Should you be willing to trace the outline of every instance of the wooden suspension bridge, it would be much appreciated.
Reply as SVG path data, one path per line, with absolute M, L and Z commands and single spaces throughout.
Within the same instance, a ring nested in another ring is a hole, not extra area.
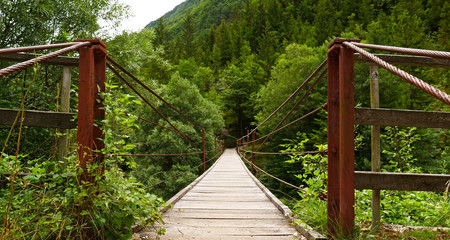
M 157 239 L 155 228 L 166 228 L 166 233 L 159 239 L 271 239 L 299 239 L 300 235 L 290 222 L 292 215 L 289 209 L 283 204 L 251 174 L 240 158 L 235 149 L 227 149 L 212 167 L 195 181 L 172 198 L 169 203 L 175 205 L 164 213 L 165 224 L 149 227 L 139 234 L 142 239 Z
M 415 111 L 379 108 L 378 66 L 382 67 L 426 92 L 443 103 L 450 105 L 450 95 L 395 67 L 389 63 L 426 66 L 450 67 L 450 53 L 445 52 L 365 44 L 353 39 L 335 39 L 330 45 L 326 61 L 270 116 L 245 136 L 237 140 L 237 150 L 227 150 L 213 166 L 195 181 L 168 202 L 174 203 L 174 208 L 165 212 L 165 225 L 155 226 L 167 228 L 167 232 L 161 239 L 289 239 L 298 238 L 319 239 L 324 237 L 299 225 L 294 226 L 289 223 L 295 222 L 289 209 L 277 199 L 247 170 L 240 157 L 246 160 L 241 150 L 255 143 L 255 131 L 297 94 L 306 84 L 321 71 L 320 75 L 296 105 L 300 103 L 319 79 L 327 73 L 328 87 L 328 101 L 311 114 L 325 108 L 328 115 L 328 180 L 327 198 L 328 204 L 328 237 L 333 238 L 338 231 L 349 237 L 353 237 L 354 225 L 354 189 L 373 189 L 373 222 L 379 222 L 379 190 L 443 191 L 450 175 L 380 173 L 379 150 L 379 126 L 407 126 L 433 128 L 450 128 L 450 114 L 446 112 Z M 165 128 L 178 134 L 195 147 L 193 138 L 181 132 L 126 80 L 119 74 L 119 69 L 186 119 L 202 130 L 203 148 L 194 154 L 203 154 L 203 166 L 205 171 L 205 157 L 208 152 L 205 147 L 205 131 L 151 90 L 107 55 L 106 45 L 99 40 L 80 40 L 74 43 L 6 49 L 0 49 L 0 59 L 16 60 L 24 62 L 0 70 L 0 77 L 31 66 L 37 62 L 74 67 L 79 67 L 79 85 L 78 122 L 71 121 L 75 114 L 4 109 L 0 109 L 0 125 L 13 125 L 19 113 L 26 117 L 22 125 L 64 129 L 77 128 L 79 162 L 82 170 L 81 180 L 95 182 L 93 174 L 88 172 L 90 164 L 101 163 L 105 159 L 101 154 L 103 133 L 96 121 L 105 117 L 100 93 L 105 91 L 106 67 L 110 68 L 115 74 L 161 116 L 172 128 Z M 354 139 L 354 124 L 372 125 L 372 172 L 355 172 Z M 355 108 L 353 68 L 355 62 L 365 62 L 371 65 L 371 108 Z M 299 119 L 282 126 L 286 116 L 271 133 L 258 139 L 265 142 L 274 133 L 294 123 Z M 21 52 L 61 48 L 57 51 L 37 57 Z M 394 52 L 408 55 L 377 55 L 366 52 L 363 48 Z M 157 237 L 151 229 L 144 229 L 140 234 L 143 239 Z M 68 58 L 59 55 L 79 50 L 79 58 Z M 251 160 L 259 153 L 252 148 Z M 252 168 L 256 167 L 253 161 L 248 161 Z M 94 174 L 104 174 L 100 171 Z

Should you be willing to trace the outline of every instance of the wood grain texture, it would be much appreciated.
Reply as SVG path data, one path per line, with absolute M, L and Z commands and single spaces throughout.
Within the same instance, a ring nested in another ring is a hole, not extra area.
M 302 239 L 296 230 L 256 184 L 249 175 L 235 150 L 226 150 L 209 172 L 169 210 L 164 215 L 165 225 L 154 226 L 157 228 L 166 228 L 166 234 L 158 237 L 155 232 L 154 228 L 149 228 L 140 233 L 141 239 L 249 239 L 265 239 L 269 240 L 280 239 Z
M 368 125 L 391 126 L 421 127 L 428 128 L 439 128 L 450 129 L 450 112 L 441 112 L 423 111 L 409 110 L 387 109 L 383 109 L 379 108 L 375 109 L 363 108 L 355 108 L 355 124 Z
M 25 110 L 24 115 L 23 126 L 36 127 L 54 128 L 67 129 L 72 129 L 77 127 L 77 121 L 73 118 L 77 115 L 73 113 L 54 112 Z M 17 115 L 20 111 L 11 109 L 0 109 L 0 125 L 6 125 L 11 126 L 14 122 Z M 20 125 L 20 119 L 19 117 L 16 123 L 16 127 Z
M 418 191 L 444 192 L 447 186 L 448 181 L 450 181 L 450 175 L 440 174 L 425 174 L 403 173 L 374 172 L 369 172 L 355 171 L 355 189 L 365 189 L 388 190 Z

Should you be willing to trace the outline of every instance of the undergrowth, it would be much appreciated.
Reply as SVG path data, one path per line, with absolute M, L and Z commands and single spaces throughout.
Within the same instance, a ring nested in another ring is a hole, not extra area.
M 447 191 L 439 193 L 427 192 L 387 191 L 381 191 L 381 219 L 382 223 L 410 226 L 450 227 L 450 207 L 448 190 L 450 183 L 448 183 Z M 303 181 L 303 188 L 306 192 L 299 192 L 299 199 L 293 209 L 294 214 L 316 230 L 326 236 L 327 230 L 327 202 L 322 199 L 326 196 L 327 184 L 327 155 L 292 155 L 289 163 L 299 163 L 303 166 L 302 173 L 296 176 Z M 409 231 L 409 238 L 396 238 L 399 234 L 385 229 L 380 233 L 374 234 L 370 232 L 371 214 L 371 190 L 355 190 L 355 216 L 356 232 L 358 239 L 394 239 L 445 239 L 449 237 L 448 233 L 429 231 Z M 405 172 L 420 172 L 421 168 L 416 165 L 416 160 L 411 152 L 413 143 L 421 138 L 418 136 L 412 136 L 416 133 L 414 128 L 407 128 L 403 129 L 387 127 L 383 137 L 388 144 L 392 141 L 401 141 L 397 148 L 391 143 L 394 147 L 383 152 L 389 164 L 382 167 L 382 171 Z M 305 150 L 305 146 L 309 140 L 305 134 L 300 134 L 298 139 L 287 144 L 282 145 L 286 152 L 300 152 Z M 317 150 L 322 151 L 328 147 L 325 145 L 316 145 Z M 447 173 L 446 165 L 443 165 L 441 172 Z
M 151 225 L 161 220 L 162 215 L 157 208 L 163 204 L 162 199 L 145 191 L 141 184 L 122 169 L 135 169 L 135 164 L 117 155 L 128 153 L 134 146 L 127 143 L 128 133 L 136 128 L 133 117 L 128 117 L 124 109 L 127 104 L 136 103 L 130 96 L 121 93 L 116 85 L 110 83 L 107 87 L 107 93 L 102 96 L 105 102 L 106 118 L 102 123 L 105 134 L 105 148 L 101 151 L 105 158 L 104 164 L 98 165 L 94 164 L 88 167 L 88 172 L 95 177 L 95 183 L 81 181 L 80 163 L 75 150 L 68 156 L 65 163 L 42 158 L 30 160 L 26 160 L 27 154 L 11 154 L 3 153 L 0 157 L 0 190 L 0 239 L 130 239 L 132 234 L 131 225 L 138 223 L 145 225 Z M 95 174 L 103 171 L 105 174 Z M 71 149 L 78 149 L 75 145 Z M 6 141 L 5 144 L 13 144 Z

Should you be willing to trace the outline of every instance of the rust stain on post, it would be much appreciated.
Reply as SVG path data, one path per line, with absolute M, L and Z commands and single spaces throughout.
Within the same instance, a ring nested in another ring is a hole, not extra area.
M 206 153 L 205 138 L 205 130 L 202 130 L 202 137 L 203 153 L 203 172 L 207 171 L 206 170 L 205 163 L 206 165 Z
M 340 95 L 339 102 L 340 109 L 339 114 L 340 118 L 339 123 L 339 143 L 340 175 L 340 190 L 339 215 L 342 221 L 342 229 L 345 236 L 352 236 L 354 227 L 354 153 L 354 95 L 353 50 L 341 45 L 339 60 L 339 91 Z
M 95 176 L 90 176 L 87 170 L 87 164 L 97 163 L 102 165 L 103 157 L 99 152 L 103 147 L 103 133 L 99 126 L 94 126 L 94 122 L 104 120 L 104 110 L 100 109 L 102 105 L 99 90 L 104 92 L 105 86 L 105 82 L 106 52 L 104 43 L 99 40 L 77 40 L 83 42 L 89 41 L 93 45 L 88 47 L 83 47 L 79 49 L 80 58 L 79 65 L 79 92 L 78 115 L 78 157 L 80 165 L 83 170 L 82 180 L 93 182 Z
M 340 196 L 339 195 L 340 180 L 339 175 L 339 101 L 339 51 L 340 51 L 339 47 L 333 46 L 328 52 L 328 98 L 328 150 L 328 183 L 327 190 L 328 194 L 327 217 L 327 225 L 328 231 L 331 236 L 335 235 L 338 229 L 339 220 L 338 219 Z

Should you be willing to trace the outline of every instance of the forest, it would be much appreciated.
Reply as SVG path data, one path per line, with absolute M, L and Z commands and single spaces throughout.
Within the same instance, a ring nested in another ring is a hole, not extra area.
M 0 49 L 5 48 L 70 42 L 77 39 L 101 38 L 107 45 L 108 55 L 208 133 L 206 137 L 207 149 L 214 149 L 214 138 L 225 140 L 228 149 L 235 147 L 236 141 L 261 123 L 300 86 L 326 58 L 329 43 L 335 38 L 355 38 L 364 43 L 444 51 L 450 51 L 450 1 L 443 0 L 187 0 L 141 31 L 108 35 L 105 29 L 115 27 L 130 14 L 128 7 L 116 0 L 10 0 L 0 5 Z M 1 153 L 0 162 L 0 239 L 81 239 L 86 229 L 94 229 L 101 239 L 130 239 L 132 234 L 131 226 L 139 221 L 149 225 L 162 220 L 157 208 L 201 174 L 203 169 L 197 167 L 203 160 L 196 155 L 127 157 L 122 155 L 137 154 L 196 153 L 201 142 L 202 131 L 142 88 L 137 87 L 152 104 L 182 132 L 201 140 L 190 143 L 175 133 L 139 120 L 143 118 L 168 128 L 172 127 L 150 108 L 113 73 L 107 71 L 107 90 L 104 95 L 106 118 L 101 122 L 105 133 L 105 176 L 94 186 L 82 189 L 73 174 L 79 172 L 76 149 L 76 129 L 63 133 L 55 129 L 0 126 Z M 271 174 L 306 190 L 301 192 L 263 175 L 256 176 L 301 219 L 318 231 L 326 234 L 326 202 L 319 198 L 327 189 L 327 155 L 293 155 L 261 156 L 256 159 L 256 164 Z M 448 128 L 381 127 L 381 169 L 386 172 L 450 174 L 450 136 Z M 43 64 L 0 78 L 0 109 L 59 111 L 62 67 Z M 450 227 L 450 202 L 448 188 L 446 193 L 382 191 L 382 223 L 403 225 Z M 327 113 L 320 110 L 317 114 L 273 135 L 264 145 L 258 146 L 259 152 L 285 152 L 322 151 L 327 148 Z M 450 107 L 380 67 L 380 108 L 387 108 L 449 112 Z M 357 233 L 361 239 L 404 239 L 401 235 L 385 232 L 374 234 L 369 232 L 371 191 L 359 189 L 356 193 L 356 217 Z M 371 171 L 370 126 L 355 126 L 355 171 Z M 450 93 L 450 69 L 446 68 L 399 66 L 404 70 L 446 92 Z M 290 122 L 327 103 L 326 75 L 315 87 L 308 97 L 285 121 Z M 355 67 L 355 104 L 359 107 L 370 107 L 370 73 L 368 64 L 357 63 Z M 304 91 L 255 133 L 260 136 L 270 133 L 300 98 Z M 78 70 L 72 68 L 70 112 L 77 113 Z M 450 237 L 449 232 L 409 232 L 411 239 L 445 239 Z M 58 158 L 56 144 L 64 133 L 69 138 L 68 155 L 63 159 Z M 14 62 L 0 60 L 0 69 L 9 66 Z M 215 153 L 209 152 L 207 159 L 213 158 Z M 109 24 L 102 28 L 99 21 Z M 28 174 L 15 176 L 19 172 Z

